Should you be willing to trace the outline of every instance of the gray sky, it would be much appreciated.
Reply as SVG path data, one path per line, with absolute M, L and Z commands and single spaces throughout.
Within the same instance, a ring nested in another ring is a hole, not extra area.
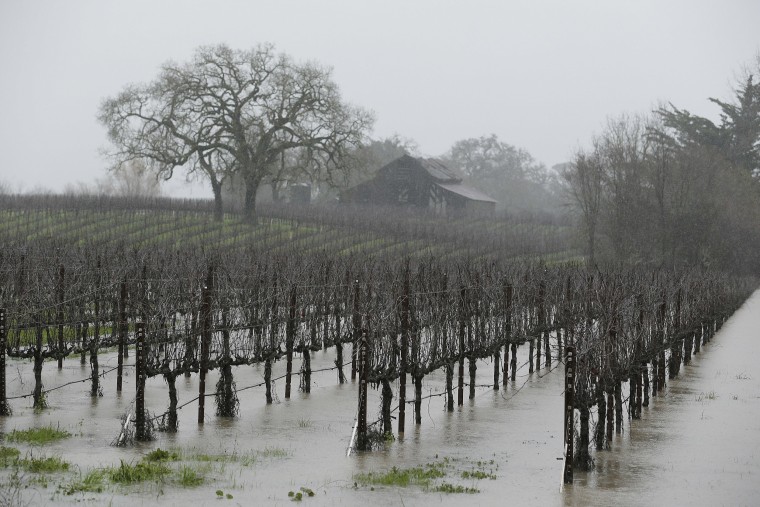
M 568 160 L 576 147 L 586 145 L 608 116 L 649 111 L 662 100 L 714 119 L 717 110 L 705 99 L 730 96 L 732 77 L 760 51 L 760 0 L 516 1 L 335 1 L 49 0 L 0 0 L 0 180 L 25 191 L 40 186 L 59 192 L 69 183 L 103 177 L 106 162 L 97 151 L 106 144 L 104 130 L 95 119 L 99 103 L 128 83 L 152 80 L 165 60 L 186 61 L 198 45 L 224 43 L 241 50 L 266 41 L 299 60 L 312 59 L 331 67 L 346 100 L 376 112 L 374 137 L 397 134 L 414 139 L 425 156 L 441 155 L 457 140 L 495 133 L 503 141 L 525 149 L 548 166 Z M 205 197 L 206 192 L 175 183 L 169 191 Z

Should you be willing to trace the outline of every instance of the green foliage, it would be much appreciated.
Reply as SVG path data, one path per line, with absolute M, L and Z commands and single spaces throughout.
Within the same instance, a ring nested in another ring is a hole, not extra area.
M 178 454 L 164 450 L 159 448 L 149 453 L 142 459 L 146 460 L 144 461 L 153 462 L 177 461 L 179 458 Z
M 31 456 L 28 458 L 19 459 L 17 462 L 20 467 L 26 471 L 33 473 L 51 473 L 69 470 L 69 463 L 63 460 L 59 457 L 36 457 Z
M 481 492 L 477 488 L 465 487 L 460 485 L 456 485 L 449 483 L 443 482 L 435 487 L 435 492 L 450 493 L 462 493 L 473 494 Z
M 7 442 L 19 442 L 37 445 L 42 445 L 66 438 L 71 436 L 70 432 L 49 426 L 34 428 L 26 430 L 13 430 L 5 436 Z
M 107 476 L 112 482 L 122 484 L 130 484 L 148 481 L 163 481 L 171 471 L 167 466 L 161 463 L 153 462 L 140 462 L 136 464 L 127 463 L 121 460 L 119 467 L 111 468 L 107 470 Z
M 17 460 L 21 452 L 17 449 L 12 447 L 0 446 L 0 466 L 7 467 L 13 465 Z
M 204 477 L 195 469 L 191 467 L 187 466 L 181 466 L 178 472 L 178 477 L 179 483 L 183 486 L 188 487 L 192 487 L 197 486 L 203 483 Z
M 406 487 L 412 485 L 427 487 L 430 486 L 432 480 L 446 476 L 441 467 L 433 464 L 429 464 L 422 467 L 416 467 L 401 469 L 394 466 L 386 472 L 382 473 L 371 472 L 354 475 L 354 479 L 363 484 Z
M 67 485 L 62 487 L 64 494 L 68 495 L 72 495 L 79 492 L 87 492 L 100 493 L 104 490 L 103 482 L 106 475 L 106 471 L 102 469 L 96 469 L 89 472 L 81 480 L 73 482 Z
M 462 479 L 477 479 L 475 480 L 487 479 L 496 480 L 496 475 L 492 473 L 479 470 L 474 470 L 472 471 L 463 471 L 461 475 Z

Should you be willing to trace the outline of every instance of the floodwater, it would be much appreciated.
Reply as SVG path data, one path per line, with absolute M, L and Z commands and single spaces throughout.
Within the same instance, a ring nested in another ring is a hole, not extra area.
M 387 444 L 385 450 L 346 455 L 357 406 L 356 383 L 338 384 L 335 371 L 315 372 L 311 394 L 295 391 L 290 400 L 284 400 L 284 379 L 275 383 L 276 403 L 266 406 L 263 387 L 242 390 L 263 381 L 263 365 L 233 369 L 240 400 L 240 416 L 232 420 L 215 417 L 213 398 L 207 398 L 204 426 L 197 423 L 197 401 L 179 411 L 180 428 L 177 434 L 156 433 L 156 440 L 123 449 L 109 446 L 120 431 L 121 420 L 134 398 L 133 370 L 127 369 L 122 396 L 115 393 L 115 371 L 103 380 L 104 397 L 91 399 L 88 382 L 74 384 L 47 394 L 50 408 L 38 414 L 31 409 L 31 398 L 12 400 L 13 416 L 0 419 L 0 432 L 52 424 L 72 432 L 72 437 L 38 449 L 16 444 L 24 453 L 58 455 L 74 465 L 71 472 L 51 475 L 46 484 L 34 483 L 21 491 L 24 501 L 37 505 L 53 503 L 183 505 L 290 505 L 288 493 L 306 487 L 316 494 L 301 501 L 309 505 L 571 505 L 757 505 L 760 489 L 760 333 L 760 290 L 739 310 L 675 381 L 669 382 L 665 396 L 654 399 L 639 421 L 627 421 L 623 433 L 614 437 L 611 450 L 595 454 L 596 470 L 586 474 L 576 472 L 574 484 L 560 489 L 562 462 L 562 367 L 530 374 L 522 367 L 515 382 L 498 391 L 484 386 L 452 414 L 445 411 L 443 395 L 424 400 L 422 425 L 414 426 L 411 406 L 407 409 L 405 438 Z M 199 454 L 257 455 L 256 460 L 206 464 L 204 484 L 183 489 L 172 481 L 128 487 L 110 486 L 102 493 L 76 493 L 68 497 L 59 489 L 94 467 L 117 466 L 121 460 L 134 462 L 157 447 Z M 354 474 L 442 462 L 447 457 L 446 477 L 437 481 L 479 489 L 476 494 L 447 494 L 409 487 L 355 485 Z M 59 372 L 54 362 L 46 363 L 43 374 L 46 389 L 89 376 L 89 366 L 72 357 Z M 7 361 L 8 395 L 29 394 L 33 387 L 31 364 L 25 361 Z M 146 407 L 157 415 L 168 407 L 168 391 L 162 378 L 149 379 L 146 388 Z M 197 396 L 197 377 L 177 379 L 180 404 Z M 424 396 L 443 392 L 443 373 L 426 376 L 423 387 Z M 332 367 L 333 350 L 313 354 L 312 369 Z M 488 361 L 479 363 L 477 384 L 492 384 L 493 368 Z M 496 479 L 463 479 L 461 473 L 478 469 L 494 475 Z M 379 391 L 370 390 L 369 415 L 379 417 Z M 101 368 L 115 366 L 116 354 L 101 354 Z M 212 390 L 218 377 L 212 372 L 207 380 L 207 390 Z M 285 364 L 274 364 L 274 378 L 283 373 Z M 217 489 L 232 495 L 233 499 L 217 499 Z M 407 399 L 414 396 L 409 382 Z M 9 470 L 0 472 L 6 480 Z

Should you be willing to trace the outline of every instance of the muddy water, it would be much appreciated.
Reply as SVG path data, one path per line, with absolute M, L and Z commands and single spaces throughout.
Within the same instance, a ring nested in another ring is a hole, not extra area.
M 13 416 L 0 420 L 0 432 L 54 423 L 75 436 L 31 453 L 61 456 L 74 465 L 72 473 L 52 475 L 46 487 L 35 483 L 23 491 L 24 499 L 34 504 L 52 503 L 195 505 L 289 505 L 288 492 L 304 487 L 314 490 L 315 497 L 302 499 L 308 505 L 463 505 L 608 505 L 659 504 L 728 505 L 752 504 L 760 479 L 760 368 L 756 360 L 760 351 L 760 292 L 742 308 L 684 372 L 642 416 L 613 441 L 612 450 L 597 454 L 595 472 L 576 475 L 576 483 L 560 492 L 562 424 L 561 368 L 529 375 L 525 366 L 505 389 L 478 388 L 476 398 L 452 413 L 445 412 L 442 395 L 424 400 L 422 426 L 414 426 L 411 406 L 407 411 L 407 432 L 405 438 L 388 444 L 386 450 L 345 456 L 357 407 L 355 383 L 337 385 L 335 371 L 314 373 L 311 394 L 295 393 L 291 400 L 284 400 L 284 379 L 276 382 L 277 403 L 266 405 L 262 387 L 240 390 L 240 416 L 233 420 L 215 418 L 213 398 L 206 403 L 205 425 L 197 425 L 197 401 L 180 410 L 180 431 L 173 435 L 157 433 L 155 441 L 129 448 L 116 448 L 109 445 L 119 432 L 120 420 L 134 398 L 134 377 L 126 376 L 122 396 L 115 394 L 115 372 L 105 377 L 103 398 L 90 399 L 88 383 L 78 383 L 48 394 L 50 408 L 37 415 L 31 408 L 31 399 L 12 400 Z M 157 447 L 207 454 L 258 454 L 254 462 L 209 465 L 203 485 L 193 488 L 151 484 L 125 489 L 113 485 L 104 493 L 61 494 L 56 487 L 95 467 L 118 465 L 120 460 L 135 461 Z M 449 457 L 446 482 L 480 489 L 473 495 L 435 493 L 415 488 L 353 486 L 355 473 L 438 462 Z M 60 373 L 53 362 L 44 365 L 44 384 L 49 388 L 89 376 L 89 366 L 80 366 L 78 358 L 69 358 Z M 31 393 L 33 383 L 30 363 L 10 360 L 7 368 L 9 396 Z M 157 378 L 147 382 L 146 407 L 157 414 L 169 405 L 165 382 Z M 238 389 L 263 381 L 263 366 L 234 369 Z M 197 396 L 197 377 L 177 379 L 180 404 Z M 423 395 L 443 392 L 444 376 L 436 373 L 425 378 Z M 332 366 L 333 351 L 315 353 L 311 363 L 314 370 Z M 483 361 L 479 366 L 477 384 L 492 383 L 492 364 Z M 461 472 L 477 468 L 494 474 L 497 479 L 462 479 Z M 379 416 L 379 391 L 370 391 L 369 414 Z M 114 354 L 101 355 L 104 370 L 117 362 Z M 232 500 L 216 500 L 216 489 L 234 495 Z M 274 377 L 284 372 L 284 362 L 274 366 Z M 214 387 L 217 377 L 211 373 L 206 389 Z M 31 449 L 21 445 L 23 454 Z M 414 395 L 410 384 L 408 398 Z

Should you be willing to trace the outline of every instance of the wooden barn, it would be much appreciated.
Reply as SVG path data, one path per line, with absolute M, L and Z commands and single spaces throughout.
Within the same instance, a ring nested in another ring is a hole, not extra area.
M 341 201 L 349 203 L 407 207 L 422 209 L 431 209 L 443 214 L 456 214 L 481 215 L 493 213 L 497 201 L 478 190 L 462 184 L 462 178 L 438 159 L 415 158 L 408 155 L 403 155 L 377 171 L 374 178 L 347 190 L 341 196 Z

